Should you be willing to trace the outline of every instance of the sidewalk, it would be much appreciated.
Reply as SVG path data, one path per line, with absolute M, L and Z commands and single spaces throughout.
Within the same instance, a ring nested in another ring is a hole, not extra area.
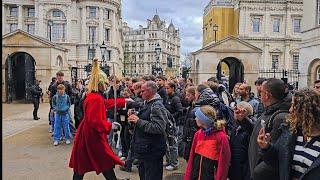
M 41 103 L 38 111 L 38 115 L 41 119 L 37 121 L 33 120 L 33 104 L 4 104 L 3 102 L 2 107 L 3 107 L 2 112 L 3 117 L 2 118 L 3 133 L 2 134 L 4 139 L 11 136 L 16 134 L 25 130 L 41 124 L 48 124 L 48 120 L 49 104 L 47 103 Z

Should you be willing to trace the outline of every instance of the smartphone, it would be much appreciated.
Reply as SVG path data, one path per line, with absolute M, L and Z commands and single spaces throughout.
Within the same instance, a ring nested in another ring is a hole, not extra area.
M 265 128 L 266 126 L 265 120 L 261 120 L 261 124 L 262 128 Z

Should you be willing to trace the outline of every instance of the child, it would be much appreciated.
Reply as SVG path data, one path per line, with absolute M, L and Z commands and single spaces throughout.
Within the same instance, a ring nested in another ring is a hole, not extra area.
M 62 83 L 57 86 L 57 94 L 53 96 L 52 103 L 53 108 L 55 112 L 54 131 L 53 137 L 54 141 L 54 146 L 57 146 L 61 137 L 62 132 L 61 130 L 61 126 L 63 126 L 63 128 L 66 140 L 66 144 L 70 144 L 71 135 L 70 131 L 69 122 L 69 114 L 68 114 L 71 103 L 70 97 L 65 93 L 65 87 Z
M 228 139 L 227 135 L 224 129 L 225 121 L 216 119 L 216 112 L 213 107 L 208 105 L 204 105 L 195 109 L 196 120 L 196 124 L 201 128 L 195 133 L 187 166 L 185 175 L 184 180 L 209 180 L 213 179 L 218 180 L 226 180 L 228 175 L 228 168 L 230 164 L 230 156 L 231 156 Z

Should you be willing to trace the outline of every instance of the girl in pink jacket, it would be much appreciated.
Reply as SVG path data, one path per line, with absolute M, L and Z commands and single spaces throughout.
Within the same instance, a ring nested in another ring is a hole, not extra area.
M 195 134 L 193 141 L 185 174 L 184 180 L 226 180 L 228 175 L 228 170 L 230 163 L 230 159 L 231 155 L 229 146 L 228 137 L 224 129 L 225 121 L 216 119 L 216 112 L 214 108 L 208 105 L 195 108 L 196 122 L 200 128 Z

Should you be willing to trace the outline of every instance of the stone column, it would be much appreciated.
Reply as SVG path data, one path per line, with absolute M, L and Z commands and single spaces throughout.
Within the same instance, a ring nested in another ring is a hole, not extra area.
M 290 49 L 290 43 L 286 42 L 285 41 L 285 45 L 284 58 L 283 66 L 285 69 L 289 69 L 290 61 L 291 57 L 290 59 L 290 51 L 289 53 Z
M 36 13 L 35 15 L 37 18 L 38 19 L 36 24 L 35 31 L 36 29 L 36 34 L 43 37 L 47 38 L 47 32 L 48 34 L 47 30 L 48 30 L 44 23 L 44 19 L 43 6 L 42 4 L 37 4 L 39 5 L 35 7 L 36 9 L 35 8 Z
M 81 43 L 86 43 L 87 36 L 86 32 L 87 28 L 86 23 L 86 6 L 82 6 L 81 9 L 81 32 L 80 30 L 81 36 Z
M 6 34 L 7 31 L 6 30 L 7 22 L 6 24 L 6 19 L 7 13 L 6 8 L 4 4 L 2 4 L 2 35 Z
M 66 42 L 71 42 L 72 37 L 72 30 L 73 30 L 71 19 L 72 19 L 72 14 L 71 5 L 67 5 L 66 16 L 67 21 L 66 28 Z M 73 32 L 74 33 L 75 33 L 77 32 Z
M 23 6 L 22 5 L 18 5 L 18 29 L 21 29 L 22 31 L 23 27 Z

